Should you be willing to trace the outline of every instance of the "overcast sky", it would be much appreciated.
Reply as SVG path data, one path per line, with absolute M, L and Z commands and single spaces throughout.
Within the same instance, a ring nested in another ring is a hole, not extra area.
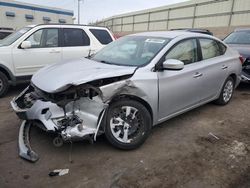
M 82 24 L 86 24 L 90 22 L 92 22 L 115 15 L 129 12 L 134 11 L 157 7 L 160 6 L 172 4 L 186 1 L 188 0 L 86 0 L 82 0 L 81 5 L 81 17 L 80 19 Z M 75 17 L 77 17 L 77 1 L 79 0 L 38 0 L 18 0 L 18 1 L 35 4 L 60 8 L 72 10 L 74 11 Z

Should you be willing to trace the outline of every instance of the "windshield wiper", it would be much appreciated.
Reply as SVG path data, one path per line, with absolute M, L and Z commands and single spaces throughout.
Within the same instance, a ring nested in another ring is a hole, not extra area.
M 102 60 L 100 61 L 99 62 L 107 64 L 116 65 L 118 64 L 113 63 L 103 60 Z
M 113 65 L 120 66 L 125 66 L 134 67 L 138 67 L 136 65 L 132 65 L 122 64 L 118 64 L 107 61 L 103 60 L 99 60 L 91 59 L 93 60 L 101 63 Z

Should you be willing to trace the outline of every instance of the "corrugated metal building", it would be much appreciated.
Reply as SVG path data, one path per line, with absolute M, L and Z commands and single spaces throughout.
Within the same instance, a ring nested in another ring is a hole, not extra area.
M 30 4 L 15 1 L 11 0 L 0 0 L 0 28 L 3 27 L 7 27 L 15 29 L 18 29 L 27 25 L 35 24 L 48 23 L 69 23 L 69 24 L 73 23 L 73 11 L 61 9 L 50 7 L 41 6 Z
M 207 28 L 213 31 L 216 35 L 221 37 L 228 33 L 236 27 L 245 27 L 250 26 L 250 0 L 192 0 L 183 3 L 173 4 L 175 5 L 166 6 L 140 11 L 123 14 L 111 17 L 97 23 L 96 25 L 109 27 L 114 33 L 123 35 L 125 34 L 144 31 L 167 30 L 178 28 Z

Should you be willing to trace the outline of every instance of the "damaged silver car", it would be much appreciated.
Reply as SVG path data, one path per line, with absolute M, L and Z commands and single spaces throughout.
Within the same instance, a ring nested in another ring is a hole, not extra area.
M 133 149 L 139 147 L 146 139 L 150 133 L 151 127 L 180 114 L 211 101 L 224 105 L 228 103 L 232 97 L 234 89 L 240 83 L 241 63 L 238 53 L 228 47 L 217 38 L 202 34 L 172 31 L 170 32 L 155 32 L 135 34 L 124 37 L 108 45 L 92 57 L 53 65 L 43 68 L 32 77 L 31 84 L 18 96 L 11 101 L 12 106 L 19 118 L 23 120 L 19 133 L 19 144 L 20 156 L 31 161 L 36 161 L 39 157 L 31 148 L 29 142 L 29 130 L 31 125 L 39 127 L 48 132 L 54 132 L 57 136 L 55 142 L 63 142 L 86 139 L 96 140 L 98 135 L 105 134 L 108 140 L 112 145 L 121 149 Z

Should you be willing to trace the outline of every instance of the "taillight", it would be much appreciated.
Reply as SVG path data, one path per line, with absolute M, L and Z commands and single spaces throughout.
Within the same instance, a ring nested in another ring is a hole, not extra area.
M 245 60 L 246 59 L 242 56 L 239 57 L 239 58 L 241 62 L 241 64 L 243 64 Z

